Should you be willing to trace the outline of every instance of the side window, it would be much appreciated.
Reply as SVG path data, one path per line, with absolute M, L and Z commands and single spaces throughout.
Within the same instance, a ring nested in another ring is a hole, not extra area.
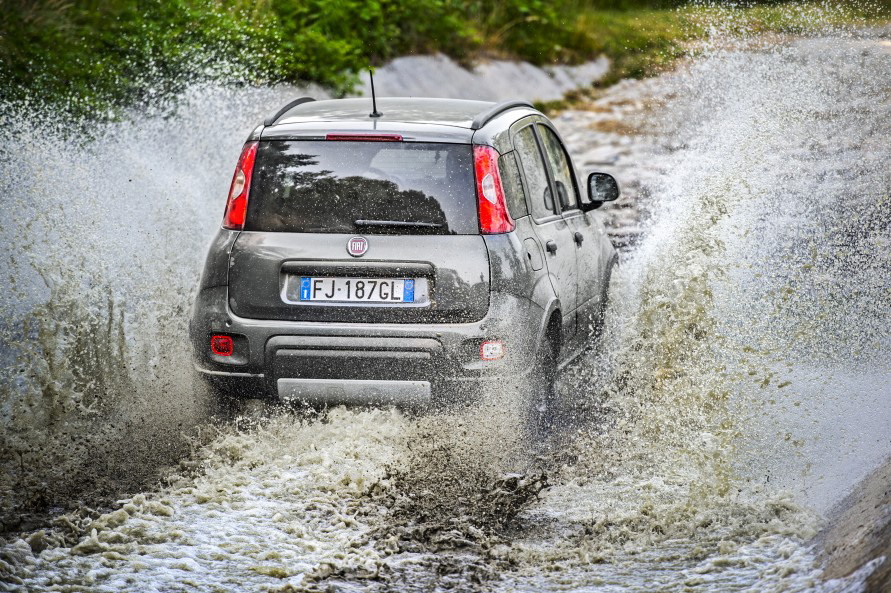
M 578 209 L 578 193 L 569 159 L 563 146 L 556 134 L 549 127 L 538 125 L 538 130 L 542 139 L 549 164 L 554 177 L 555 184 L 562 210 Z
M 515 139 L 515 147 L 525 176 L 530 209 L 533 216 L 538 219 L 553 215 L 556 211 L 546 171 L 531 124 L 516 134 Z
M 509 212 L 511 216 L 515 219 L 521 218 L 528 215 L 528 211 L 526 201 L 526 197 L 523 188 L 519 170 L 514 152 L 508 152 L 500 157 L 498 161 L 498 168 L 500 173 Z

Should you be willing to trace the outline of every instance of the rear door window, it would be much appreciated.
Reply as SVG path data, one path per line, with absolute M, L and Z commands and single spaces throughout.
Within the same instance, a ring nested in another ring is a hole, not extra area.
M 539 124 L 538 130 L 543 142 L 548 161 L 552 172 L 562 211 L 578 209 L 578 193 L 571 164 L 564 148 L 558 136 L 549 127 Z
M 514 152 L 508 152 L 500 157 L 498 161 L 498 167 L 500 173 L 510 215 L 515 219 L 519 219 L 528 215 L 527 202 Z
M 314 233 L 415 234 L 478 234 L 477 202 L 473 174 L 472 150 L 470 145 L 437 143 L 319 141 L 278 140 L 260 142 L 251 185 L 245 230 Z
M 527 187 L 527 193 L 531 212 L 534 218 L 539 219 L 554 215 L 556 211 L 547 174 L 533 129 L 532 124 L 517 132 L 514 142 L 516 151 L 520 158 L 521 165 L 525 176 Z

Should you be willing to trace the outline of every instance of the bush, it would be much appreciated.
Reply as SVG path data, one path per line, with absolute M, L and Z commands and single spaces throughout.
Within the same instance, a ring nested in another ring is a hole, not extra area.
M 198 78 L 258 84 L 277 81 L 316 82 L 342 93 L 352 87 L 360 70 L 406 53 L 441 51 L 461 60 L 476 52 L 516 56 L 538 63 L 585 59 L 592 54 L 588 34 L 576 27 L 576 15 L 591 2 L 528 0 L 498 0 L 494 2 L 445 0 L 270 0 L 265 2 L 198 0 L 37 0 L 6 0 L 0 19 L 0 101 L 47 102 L 70 113 L 100 118 L 112 108 L 164 99 Z M 600 0 L 596 3 L 627 7 L 631 0 Z
M 46 100 L 72 112 L 94 114 L 109 107 L 151 100 L 174 92 L 195 75 L 246 79 L 253 75 L 262 80 L 270 74 L 262 67 L 255 73 L 247 68 L 248 63 L 263 64 L 264 40 L 273 38 L 273 31 L 266 22 L 246 19 L 241 9 L 221 9 L 214 2 L 186 0 L 159 1 L 83 0 L 67 3 L 57 0 L 40 0 L 33 4 L 27 0 L 13 0 L 11 8 L 0 12 L 0 101 L 25 100 L 40 103 Z
M 0 15 L 0 110 L 25 101 L 50 105 L 77 116 L 113 117 L 117 107 L 163 100 L 196 79 L 255 84 L 283 81 L 322 84 L 337 93 L 349 91 L 362 69 L 408 53 L 440 51 L 460 60 L 481 54 L 521 58 L 537 64 L 583 61 L 604 53 L 613 60 L 614 68 L 607 80 L 643 75 L 680 54 L 686 40 L 699 34 L 684 18 L 695 9 L 678 0 L 268 0 L 5 0 Z M 795 11 L 772 6 L 773 2 L 747 2 L 765 5 L 753 11 L 768 29 L 787 29 L 796 22 Z

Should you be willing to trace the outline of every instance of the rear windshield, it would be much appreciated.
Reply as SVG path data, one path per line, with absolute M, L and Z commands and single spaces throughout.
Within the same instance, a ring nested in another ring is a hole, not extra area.
M 474 234 L 478 232 L 477 208 L 470 145 L 434 143 L 314 141 L 265 141 L 260 143 L 252 178 L 245 230 L 316 233 L 409 234 Z

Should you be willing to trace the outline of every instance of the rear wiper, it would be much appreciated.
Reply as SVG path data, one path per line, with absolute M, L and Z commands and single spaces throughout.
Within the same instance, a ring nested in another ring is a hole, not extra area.
M 383 220 L 372 220 L 360 219 L 354 221 L 355 226 L 388 227 L 403 227 L 426 228 L 440 228 L 444 225 L 438 223 L 407 221 Z

